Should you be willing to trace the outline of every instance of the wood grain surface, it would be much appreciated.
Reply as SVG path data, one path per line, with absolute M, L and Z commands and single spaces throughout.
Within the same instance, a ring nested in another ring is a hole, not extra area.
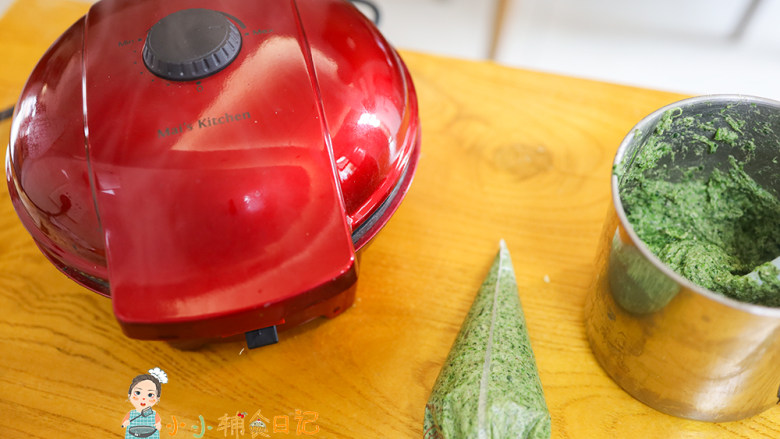
M 642 116 L 683 96 L 408 52 L 402 52 L 417 86 L 423 126 L 423 149 L 414 184 L 399 211 L 362 256 L 356 305 L 334 320 L 321 319 L 281 335 L 281 343 L 249 352 L 241 341 L 210 344 L 196 351 L 178 350 L 163 342 L 141 342 L 124 337 L 113 317 L 110 301 L 75 285 L 45 260 L 17 219 L 4 189 L 0 196 L 0 438 L 123 438 L 122 419 L 131 408 L 126 393 L 132 378 L 152 367 L 161 367 L 169 376 L 156 409 L 162 418 L 162 437 L 265 437 L 250 429 L 249 420 L 257 411 L 268 420 L 269 437 L 368 438 L 421 438 L 424 406 L 437 375 L 502 237 L 511 250 L 531 340 L 552 419 L 554 438 L 780 438 L 780 408 L 740 422 L 717 424 L 689 421 L 661 414 L 628 396 L 605 375 L 592 356 L 584 333 L 583 305 L 595 272 L 594 255 L 609 201 L 609 177 L 612 159 L 620 140 Z M 49 44 L 88 8 L 84 3 L 50 0 L 19 0 L 0 21 L 0 107 L 12 104 L 34 64 Z M 10 121 L 0 122 L 0 138 L 9 139 Z

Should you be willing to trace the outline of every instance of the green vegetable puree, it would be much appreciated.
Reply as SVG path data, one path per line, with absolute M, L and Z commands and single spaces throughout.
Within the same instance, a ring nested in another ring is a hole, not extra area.
M 745 170 L 747 164 L 754 160 L 757 142 L 763 148 L 778 149 L 778 144 L 768 145 L 760 144 L 761 133 L 772 134 L 768 125 L 747 131 L 744 122 L 723 110 L 712 119 L 699 116 L 684 116 L 679 108 L 665 113 L 654 132 L 647 135 L 643 146 L 625 167 L 618 166 L 615 170 L 620 179 L 620 195 L 628 220 L 640 238 L 664 264 L 696 284 L 737 300 L 772 307 L 780 307 L 780 270 L 768 263 L 780 255 L 780 202 L 776 195 L 761 187 Z M 759 280 L 745 276 L 755 270 Z M 715 162 L 715 168 L 707 164 Z

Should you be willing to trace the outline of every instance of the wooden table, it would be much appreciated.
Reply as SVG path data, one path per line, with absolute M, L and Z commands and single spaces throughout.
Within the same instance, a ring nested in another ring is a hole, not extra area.
M 530 335 L 552 419 L 554 438 L 677 438 L 734 437 L 767 438 L 780 436 L 780 408 L 741 422 L 714 424 L 689 421 L 660 414 L 627 395 L 606 376 L 592 356 L 583 329 L 583 305 L 595 271 L 593 259 L 609 201 L 609 176 L 613 155 L 622 137 L 644 115 L 683 96 L 413 53 L 403 52 L 417 87 L 423 125 L 423 150 L 415 181 L 400 210 L 363 255 L 356 305 L 335 320 L 322 319 L 282 335 L 281 343 L 249 352 L 241 342 L 211 344 L 198 351 L 180 351 L 162 342 L 142 342 L 123 337 L 113 316 L 110 301 L 75 285 L 45 260 L 19 222 L 3 189 L 0 209 L 0 438 L 123 437 L 120 422 L 130 408 L 126 394 L 131 378 L 157 365 L 169 374 L 157 409 L 162 417 L 162 437 L 252 437 L 247 420 L 259 410 L 272 427 L 289 431 L 272 433 L 270 437 L 368 438 L 421 438 L 424 405 L 449 348 L 503 237 L 511 250 Z M 87 9 L 86 4 L 51 0 L 19 0 L 0 21 L 0 107 L 11 105 L 35 62 L 54 38 Z M 247 412 L 244 434 L 237 429 L 238 412 Z M 7 140 L 11 122 L 0 122 L 0 137 Z

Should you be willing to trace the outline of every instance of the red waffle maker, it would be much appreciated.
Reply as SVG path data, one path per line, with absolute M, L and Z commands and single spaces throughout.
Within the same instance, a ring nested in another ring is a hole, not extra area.
M 412 81 L 401 59 L 373 25 L 349 2 L 338 0 L 105 0 L 96 4 L 49 49 L 31 75 L 16 107 L 6 164 L 7 181 L 15 209 L 42 252 L 71 279 L 112 299 L 115 316 L 129 338 L 168 340 L 215 338 L 246 333 L 250 348 L 276 340 L 276 325 L 294 326 L 319 316 L 335 317 L 354 301 L 357 276 L 357 252 L 384 226 L 403 198 L 412 180 L 420 147 L 418 108 Z

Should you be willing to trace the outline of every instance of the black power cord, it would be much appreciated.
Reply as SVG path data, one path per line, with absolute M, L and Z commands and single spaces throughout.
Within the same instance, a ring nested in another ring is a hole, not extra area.
M 11 118 L 13 114 L 14 109 L 13 105 L 12 107 L 0 111 L 0 121 Z
M 360 5 L 364 6 L 369 9 L 370 9 L 373 16 L 372 20 L 375 25 L 379 26 L 381 16 L 379 7 L 373 2 L 369 0 L 348 0 L 352 3 L 356 5 Z

